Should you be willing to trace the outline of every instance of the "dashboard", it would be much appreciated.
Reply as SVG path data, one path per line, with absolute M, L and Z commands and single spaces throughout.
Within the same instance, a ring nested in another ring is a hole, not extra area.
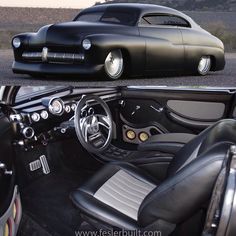
M 138 145 L 143 142 L 144 142 L 150 137 L 157 134 L 165 133 L 168 132 L 156 122 L 149 122 L 140 124 L 140 120 L 134 120 L 141 115 L 150 113 L 153 109 L 152 107 L 157 104 L 150 103 L 153 105 L 150 109 L 150 104 L 145 104 L 139 107 L 140 101 L 137 103 L 129 99 L 124 101 L 119 90 L 109 88 L 108 90 L 100 89 L 85 91 L 86 90 L 69 93 L 51 93 L 49 97 L 44 94 L 34 99 L 27 97 L 27 100 L 19 101 L 14 106 L 15 113 L 10 115 L 10 119 L 14 125 L 16 136 L 16 144 L 29 148 L 37 144 L 46 144 L 51 141 L 61 139 L 76 137 L 74 122 L 74 116 L 77 105 L 84 95 L 94 95 L 98 96 L 109 105 L 113 114 L 113 125 L 117 127 L 114 130 L 114 137 L 118 137 L 118 139 L 128 145 Z M 83 109 L 81 112 L 81 118 L 95 114 L 100 114 L 99 106 L 91 100 L 87 109 Z M 155 116 L 160 115 L 160 112 L 155 112 Z
M 10 119 L 14 127 L 16 135 L 17 144 L 23 146 L 30 146 L 37 143 L 42 143 L 46 144 L 50 140 L 63 137 L 70 136 L 71 138 L 71 133 L 75 135 L 74 126 L 74 114 L 78 103 L 83 96 L 88 94 L 84 93 L 80 94 L 65 96 L 57 96 L 57 94 L 47 97 L 43 97 L 33 100 L 28 98 L 27 102 L 20 102 L 14 106 L 15 113 L 10 115 Z M 97 95 L 107 103 L 111 102 L 119 98 L 120 94 L 113 90 L 108 91 L 91 93 Z M 84 117 L 94 114 L 99 107 L 92 101 L 88 108 L 81 111 L 81 116 Z

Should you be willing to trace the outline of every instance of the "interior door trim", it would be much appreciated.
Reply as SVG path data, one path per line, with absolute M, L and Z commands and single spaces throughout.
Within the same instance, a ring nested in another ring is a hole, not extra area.
M 211 102 L 205 101 L 207 102 L 192 100 L 172 100 L 172 99 L 167 101 L 167 108 L 172 112 L 182 117 L 187 119 L 200 121 L 205 122 L 212 122 L 220 120 L 224 115 L 226 107 L 224 103 L 216 102 Z
M 192 127 L 200 129 L 204 129 L 211 125 L 215 123 L 216 122 L 201 121 L 189 120 L 191 119 L 184 118 L 172 112 L 170 112 L 169 115 L 172 120 L 181 124 L 185 126 L 187 126 L 191 128 Z

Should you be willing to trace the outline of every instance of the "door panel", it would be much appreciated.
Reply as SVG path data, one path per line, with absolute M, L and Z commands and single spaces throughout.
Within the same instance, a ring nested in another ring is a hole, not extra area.
M 5 235 L 9 230 L 13 236 L 16 235 L 17 229 L 19 225 L 21 216 L 21 207 L 19 195 L 17 187 L 15 184 L 15 173 L 13 164 L 14 154 L 12 146 L 13 132 L 11 125 L 5 115 L 0 112 L 0 151 L 1 149 L 0 156 L 0 215 L 0 236 Z
M 178 114 L 183 117 L 190 119 L 202 121 L 208 121 L 206 120 L 212 121 L 216 121 L 222 118 L 224 114 L 225 109 L 225 105 L 224 103 L 208 102 L 191 101 L 179 100 L 168 100 L 167 102 L 167 106 L 168 110 L 172 110 L 172 112 Z
M 20 197 L 17 187 L 15 185 L 13 194 L 11 200 L 11 201 L 8 208 L 4 213 L 4 214 L 0 216 L 0 236 L 10 235 L 15 236 L 17 233 L 22 215 L 22 209 Z
M 123 126 L 128 125 L 130 127 L 146 130 L 147 127 L 153 126 L 165 133 L 170 132 L 176 132 L 196 134 L 221 119 L 228 118 L 232 118 L 232 104 L 235 94 L 226 90 L 202 90 L 160 89 L 152 87 L 144 89 L 140 87 L 130 87 L 122 91 L 123 98 L 124 100 L 123 105 L 120 109 L 121 122 Z M 123 135 L 123 141 L 124 139 L 124 132 Z
M 184 49 L 182 40 L 182 36 L 180 31 L 177 27 L 153 26 L 140 26 L 139 28 L 140 32 L 140 36 L 146 38 L 146 68 L 147 72 L 158 71 L 167 71 L 178 70 L 183 67 L 184 63 Z

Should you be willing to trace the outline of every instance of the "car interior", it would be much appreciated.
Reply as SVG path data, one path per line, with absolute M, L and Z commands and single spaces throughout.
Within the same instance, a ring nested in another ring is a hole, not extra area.
M 230 235 L 230 230 L 234 227 L 233 218 L 235 213 L 231 212 L 226 220 L 221 213 L 229 210 L 230 201 L 235 202 L 235 173 L 231 170 L 235 169 L 236 145 L 236 89 L 224 88 L 219 89 L 205 88 L 144 87 L 140 86 L 94 88 L 65 86 L 55 87 L 20 87 L 8 86 L 1 89 L 0 118 L 0 181 L 1 185 L 0 198 L 0 235 L 10 231 L 14 235 L 53 235 L 74 235 L 78 231 L 123 230 L 161 231 L 161 235 L 173 235 L 177 236 L 190 235 L 221 235 L 223 229 Z

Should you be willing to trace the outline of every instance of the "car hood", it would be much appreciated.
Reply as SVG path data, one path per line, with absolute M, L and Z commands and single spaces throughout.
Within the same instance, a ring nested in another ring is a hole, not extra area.
M 120 25 L 110 24 L 97 23 L 79 22 L 67 22 L 65 23 L 61 23 L 47 26 L 40 29 L 37 34 L 36 37 L 32 38 L 31 43 L 34 44 L 34 40 L 42 42 L 46 45 L 62 45 L 67 46 L 80 45 L 82 40 L 88 35 L 99 33 L 99 34 L 110 33 L 124 33 L 126 32 L 130 34 L 132 30 L 128 27 Z

